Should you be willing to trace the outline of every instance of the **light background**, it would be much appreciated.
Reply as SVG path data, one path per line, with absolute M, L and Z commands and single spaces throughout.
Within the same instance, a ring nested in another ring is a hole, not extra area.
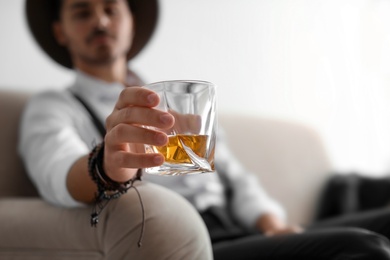
M 317 130 L 323 139 L 335 169 L 342 172 L 357 171 L 375 176 L 386 175 L 390 170 L 390 1 L 384 0 L 161 0 L 161 18 L 157 33 L 145 51 L 132 62 L 131 66 L 142 75 L 147 82 L 171 79 L 198 79 L 211 81 L 219 86 L 218 99 L 220 112 L 243 113 L 301 122 Z M 56 65 L 38 48 L 28 32 L 24 17 L 23 0 L 0 0 L 0 89 L 11 89 L 23 91 L 39 91 L 49 88 L 62 88 L 72 82 L 72 73 Z

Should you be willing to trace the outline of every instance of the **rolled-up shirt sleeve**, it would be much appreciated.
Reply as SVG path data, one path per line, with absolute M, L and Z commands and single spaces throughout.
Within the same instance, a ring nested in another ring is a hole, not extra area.
M 248 228 L 254 228 L 257 219 L 264 213 L 272 213 L 284 220 L 286 219 L 286 213 L 282 206 L 276 201 L 270 197 L 260 183 L 257 177 L 243 166 L 233 154 L 227 144 L 224 131 L 221 128 L 218 133 L 218 140 L 216 150 L 217 151 L 216 160 L 217 170 L 221 179 L 225 179 L 232 191 L 231 205 L 233 214 L 240 224 Z
M 36 186 L 41 196 L 49 202 L 57 205 L 70 207 L 83 205 L 73 199 L 69 193 L 66 186 L 66 181 L 67 175 L 71 167 L 77 159 L 87 154 L 89 150 L 85 143 L 81 140 L 74 123 L 74 111 L 71 106 L 65 95 L 61 95 L 53 91 L 39 94 L 31 98 L 26 107 L 22 119 L 20 129 L 19 147 L 19 152 L 24 161 L 28 173 L 31 179 Z

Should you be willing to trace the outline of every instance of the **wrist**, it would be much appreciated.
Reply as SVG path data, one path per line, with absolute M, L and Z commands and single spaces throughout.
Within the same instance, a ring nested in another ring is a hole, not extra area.
M 91 225 L 96 226 L 98 222 L 98 217 L 100 212 L 104 206 L 98 212 L 96 205 L 99 208 L 103 201 L 109 201 L 118 198 L 133 186 L 133 182 L 140 179 L 138 175 L 134 178 L 128 181 L 124 182 L 117 182 L 108 177 L 105 171 L 103 166 L 104 156 L 104 151 L 105 145 L 103 141 L 102 143 L 94 147 L 94 148 L 89 155 L 88 162 L 88 171 L 92 179 L 95 183 L 97 187 L 97 191 L 95 197 L 95 209 L 91 216 Z
M 111 179 L 106 173 L 103 166 L 104 156 L 104 151 L 105 145 L 103 141 L 102 143 L 98 145 L 91 151 L 88 162 L 88 170 L 90 175 L 92 179 L 97 185 L 99 191 L 112 191 L 121 190 L 124 188 L 123 185 L 124 183 L 117 182 Z

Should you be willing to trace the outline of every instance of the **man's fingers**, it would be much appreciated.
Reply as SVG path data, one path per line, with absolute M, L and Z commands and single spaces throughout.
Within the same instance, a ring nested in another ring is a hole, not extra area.
M 150 90 L 140 87 L 128 87 L 123 90 L 122 91 L 117 102 L 115 106 L 115 109 L 121 109 L 130 106 L 134 106 L 153 107 L 157 106 L 160 100 L 158 95 L 154 92 Z
M 299 226 L 292 225 L 294 226 L 287 226 L 283 228 L 268 230 L 265 232 L 264 233 L 265 236 L 272 236 L 281 235 L 294 234 L 298 234 L 304 232 L 304 229 Z
M 105 141 L 107 146 L 111 146 L 113 147 L 125 143 L 149 144 L 152 145 L 161 146 L 167 144 L 168 138 L 166 134 L 161 132 L 148 129 L 138 126 L 131 125 L 127 124 L 118 124 L 113 128 L 106 134 Z
M 167 129 L 171 127 L 174 123 L 175 119 L 171 114 L 155 109 L 143 107 L 126 107 L 119 110 L 114 111 L 106 120 L 106 128 L 110 129 L 121 123 L 141 125 L 151 126 L 163 129 Z
M 160 153 L 152 154 L 153 153 L 147 154 L 143 154 L 131 153 L 123 151 L 118 151 L 113 154 L 111 158 L 110 158 L 115 165 L 119 168 L 146 168 L 153 167 L 161 165 L 164 161 L 164 159 L 163 155 L 159 154 Z
M 105 166 L 106 174 L 113 180 L 119 182 L 124 182 L 128 181 L 131 177 L 129 177 L 129 172 L 132 172 L 134 175 L 138 169 L 145 168 L 153 167 L 161 165 L 164 161 L 164 157 L 159 153 L 154 154 L 134 153 L 122 151 L 116 151 L 109 153 L 105 154 Z

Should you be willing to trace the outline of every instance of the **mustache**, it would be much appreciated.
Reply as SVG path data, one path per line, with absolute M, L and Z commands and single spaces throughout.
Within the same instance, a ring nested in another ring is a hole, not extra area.
M 114 36 L 107 31 L 108 30 L 102 29 L 96 28 L 98 29 L 94 29 L 88 36 L 87 35 L 86 42 L 89 43 L 96 37 L 104 36 L 112 38 L 114 38 Z

